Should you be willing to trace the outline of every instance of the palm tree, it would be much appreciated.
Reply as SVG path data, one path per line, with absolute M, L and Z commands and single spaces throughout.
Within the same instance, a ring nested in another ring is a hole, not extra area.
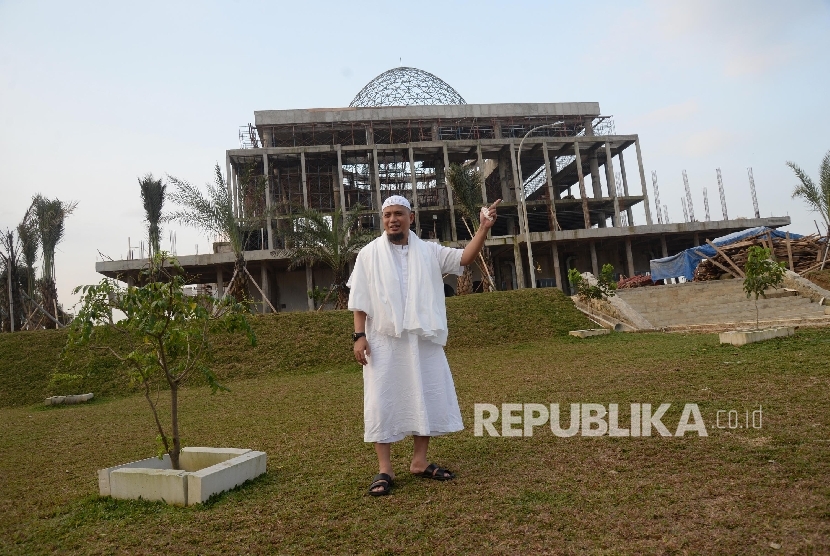
M 328 294 L 337 293 L 335 309 L 346 309 L 348 304 L 348 296 L 345 283 L 348 279 L 348 264 L 356 258 L 358 251 L 376 237 L 375 233 L 362 229 L 359 225 L 359 220 L 363 213 L 361 207 L 357 205 L 345 213 L 342 208 L 336 209 L 332 216 L 327 216 L 313 209 L 305 209 L 296 214 L 293 219 L 293 226 L 280 232 L 285 239 L 291 261 L 289 270 L 305 265 L 311 266 L 320 263 L 330 268 L 333 273 L 332 287 Z
M 42 253 L 42 268 L 40 284 L 41 299 L 46 310 L 54 310 L 56 319 L 60 320 L 57 299 L 57 292 L 55 278 L 55 253 L 57 245 L 63 240 L 65 232 L 65 219 L 77 208 L 77 202 L 65 203 L 56 198 L 51 200 L 38 194 L 34 197 L 32 202 Z M 48 328 L 56 327 L 55 323 L 51 322 L 46 323 Z
M 160 251 L 160 244 L 161 230 L 159 225 L 162 218 L 162 211 L 165 198 L 166 186 L 161 179 L 155 180 L 152 174 L 148 173 L 142 178 L 138 180 L 140 186 L 142 199 L 145 212 L 145 218 L 148 224 L 148 240 L 149 254 L 150 258 Z
M 34 295 L 34 289 L 35 275 L 34 266 L 36 261 L 39 244 L 37 223 L 34 212 L 34 207 L 32 204 L 27 210 L 21 223 L 18 225 L 17 230 L 21 245 L 21 252 L 27 271 L 27 294 L 31 299 Z
M 479 226 L 479 213 L 483 205 L 481 191 L 482 178 L 480 172 L 468 167 L 452 163 L 450 167 L 447 176 L 456 201 L 456 207 L 460 209 L 463 221 L 472 238 Z M 483 291 L 496 291 L 492 282 L 493 266 L 488 247 L 483 247 L 481 253 L 481 260 L 477 259 L 476 261 L 481 271 Z M 463 275 L 458 277 L 457 286 L 457 295 L 463 295 L 473 293 L 472 274 L 472 268 L 469 264 L 465 269 Z M 466 224 L 469 219 L 470 224 Z
M 244 236 L 242 228 L 234 215 L 233 202 L 218 164 L 216 164 L 214 170 L 214 184 L 207 183 L 207 196 L 197 187 L 183 180 L 168 175 L 168 180 L 176 187 L 176 191 L 170 195 L 171 200 L 181 207 L 167 218 L 195 228 L 209 237 L 218 236 L 228 241 L 235 255 L 234 272 L 227 288 L 227 294 L 240 302 L 247 301 L 248 275 L 244 255 Z
M 792 196 L 794 198 L 799 197 L 805 200 L 812 210 L 819 213 L 823 219 L 830 236 L 830 151 L 828 151 L 821 162 L 819 170 L 819 183 L 817 184 L 796 164 L 789 161 L 786 163 L 794 172 L 801 182 L 794 190 Z

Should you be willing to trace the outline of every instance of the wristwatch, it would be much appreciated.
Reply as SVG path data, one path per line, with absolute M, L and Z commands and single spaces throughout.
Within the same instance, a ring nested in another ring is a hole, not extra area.
M 366 337 L 366 336 L 365 332 L 354 332 L 352 335 L 353 342 L 355 342 L 362 337 Z

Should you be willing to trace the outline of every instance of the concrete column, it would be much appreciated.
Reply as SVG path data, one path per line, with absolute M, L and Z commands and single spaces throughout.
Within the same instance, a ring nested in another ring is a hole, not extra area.
M 700 241 L 699 234 L 698 232 L 694 232 L 693 237 L 693 243 L 694 247 L 699 247 L 700 245 Z
M 554 268 L 554 278 L 556 282 L 556 286 L 559 290 L 564 292 L 564 285 L 562 281 L 561 271 L 559 257 L 557 242 L 553 241 L 551 246 L 552 256 Z
M 596 150 L 592 149 L 589 154 L 590 175 L 592 179 L 592 186 L 593 198 L 600 199 L 603 197 L 601 189 L 601 183 Z
M 416 234 L 420 239 L 421 236 L 421 227 L 419 205 L 417 190 L 417 180 L 415 171 L 413 147 L 408 147 L 409 164 L 411 177 L 412 199 L 415 216 Z
M 337 211 L 342 209 L 342 206 L 340 196 L 340 190 L 342 187 L 342 182 L 338 182 L 338 174 L 336 165 L 331 165 L 331 173 L 332 187 L 334 210 Z
M 612 225 L 615 227 L 620 227 L 620 213 L 619 202 L 616 189 L 616 185 L 614 175 L 612 154 L 611 151 L 610 142 L 606 141 L 605 143 L 606 165 L 606 178 L 608 186 L 609 195 L 612 197 L 614 206 L 614 213 L 612 221 Z
M 668 257 L 668 252 L 666 239 L 664 234 L 660 234 L 660 239 L 662 255 L 663 258 Z
M 510 145 L 514 177 L 516 185 L 516 192 L 518 213 L 521 226 L 523 229 L 524 238 L 527 248 L 527 255 L 529 263 L 529 269 L 530 287 L 536 289 L 536 284 L 534 262 L 526 206 L 526 202 L 523 186 L 523 181 L 524 177 L 521 174 L 519 165 L 521 160 L 516 154 L 515 148 L 512 141 Z
M 234 213 L 237 219 L 241 219 L 243 211 L 242 208 L 242 204 L 240 200 L 238 184 L 238 178 L 236 170 L 231 163 L 231 178 L 233 194 L 233 201 Z
M 590 173 L 592 180 L 593 197 L 596 199 L 602 199 L 601 183 L 596 150 L 592 145 L 588 155 Z M 592 118 L 586 118 L 584 123 L 585 127 L 585 136 L 590 137 L 594 137 L 594 132 L 592 124 Z M 598 227 L 602 228 L 606 227 L 605 216 L 604 212 L 598 211 Z M 608 188 L 610 196 L 610 184 Z
M 345 215 L 348 209 L 346 202 L 343 182 L 342 157 L 342 150 L 341 145 L 337 145 L 337 171 L 338 187 L 340 199 L 340 205 L 344 216 L 343 221 L 344 227 L 346 222 Z
M 552 158 L 550 158 L 551 178 L 553 187 L 553 191 L 554 199 L 557 200 L 561 199 L 561 193 L 558 186 L 557 174 L 558 174 L 557 168 L 558 166 L 558 154 L 554 154 Z
M 625 167 L 623 154 L 623 150 L 620 150 L 618 154 L 619 164 L 620 162 L 622 185 L 623 183 L 623 195 L 628 198 L 629 192 L 627 179 Z M 630 205 L 626 210 L 628 221 L 629 227 L 634 225 L 632 210 Z
M 509 156 L 504 151 L 499 153 L 498 167 L 501 189 L 501 198 L 506 202 L 512 201 L 512 196 L 510 192 L 509 177 L 508 172 Z
M 230 155 L 226 153 L 226 184 L 228 191 L 228 196 L 232 201 L 234 214 L 236 214 L 236 200 L 233 189 L 232 185 L 231 170 L 231 166 Z
M 372 166 L 374 174 L 374 185 L 375 193 L 376 213 L 378 214 L 382 214 L 382 209 L 381 186 L 379 175 L 379 167 L 377 159 L 377 148 L 375 147 L 372 151 Z
M 516 155 L 514 146 L 511 141 L 510 147 L 510 155 L 514 189 L 514 193 L 517 204 L 517 212 L 519 224 L 519 234 L 525 234 L 525 222 L 521 200 L 521 188 L 522 184 L 519 182 Z
M 267 153 L 263 153 L 263 168 L 265 177 L 266 195 L 266 211 L 267 233 L 267 249 L 269 250 L 274 249 L 272 217 L 271 181 L 268 157 Z
M 592 186 L 594 198 L 602 198 L 600 177 L 596 152 L 596 149 L 592 146 L 588 155 L 590 170 L 590 174 L 592 178 Z M 584 119 L 585 137 L 594 137 L 594 132 L 591 117 Z
M 585 229 L 590 229 L 591 227 L 590 216 L 582 166 L 579 143 L 576 140 L 574 143 L 575 161 L 578 177 L 580 193 L 581 198 Z
M 484 160 L 482 154 L 481 144 L 478 142 L 477 149 L 477 155 L 479 172 L 481 177 L 481 187 L 482 203 L 486 205 L 488 204 L 486 187 L 484 173 Z
M 224 296 L 224 288 L 223 271 L 221 266 L 217 266 L 216 273 L 216 288 L 217 298 L 220 299 Z
M 590 241 L 589 246 L 590 244 L 590 251 L 592 267 L 592 271 L 595 277 L 599 277 L 599 269 L 595 243 L 594 241 Z
M 646 181 L 642 159 L 640 146 L 638 136 L 635 142 L 638 163 L 641 182 L 642 192 L 644 199 L 644 210 L 648 226 L 652 225 L 652 220 L 647 189 L 646 185 Z
M 313 291 L 314 287 L 313 274 L 312 267 L 307 265 L 306 265 L 305 269 L 306 279 L 306 283 L 307 291 Z M 308 297 L 308 311 L 315 311 L 315 302 L 312 297 Z
M 547 143 L 543 141 L 542 148 L 543 152 L 549 198 L 549 210 L 551 222 L 551 230 L 555 232 L 559 227 L 556 212 L 554 190 L 552 178 L 553 172 L 551 169 Z
M 444 172 L 444 178 L 448 199 L 450 215 L 451 233 L 452 241 L 457 241 L 457 234 L 455 217 L 453 196 L 451 187 L 449 183 L 448 174 L 449 168 L 448 151 L 446 143 L 445 141 L 443 144 Z
M 630 238 L 625 238 L 626 259 L 627 257 L 628 275 L 629 277 L 633 277 L 635 272 L 634 265 L 631 240 Z
M 301 168 L 301 181 L 303 198 L 304 204 L 304 208 L 308 209 L 309 207 L 308 193 L 306 172 L 305 153 L 303 150 L 300 154 Z
M 260 286 L 262 290 L 263 295 L 262 306 L 262 313 L 270 313 L 270 307 L 268 303 L 270 300 L 270 289 L 268 272 L 267 267 L 264 260 L 261 265 L 260 280 Z M 268 302 L 266 302 L 267 298 Z
M 525 282 L 522 258 L 519 244 L 518 237 L 514 235 L 513 240 L 514 261 L 516 273 L 516 289 L 525 289 Z

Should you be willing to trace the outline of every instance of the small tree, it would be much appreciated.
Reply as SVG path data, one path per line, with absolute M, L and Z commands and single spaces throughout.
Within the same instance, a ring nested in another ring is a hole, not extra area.
M 602 268 L 595 284 L 592 285 L 577 269 L 573 268 L 568 271 L 568 279 L 575 289 L 577 297 L 592 310 L 592 300 L 604 300 L 615 295 L 616 284 L 613 280 L 613 273 L 614 267 L 610 264 L 605 264 Z
M 751 246 L 748 251 L 748 258 L 745 269 L 745 278 L 743 284 L 743 288 L 749 298 L 754 294 L 756 313 L 756 329 L 759 329 L 759 320 L 758 299 L 759 295 L 766 298 L 765 291 L 769 288 L 777 288 L 782 285 L 784 276 L 784 263 L 777 263 L 770 259 L 770 250 L 759 246 Z
M 99 284 L 75 288 L 74 293 L 82 293 L 80 310 L 70 329 L 64 356 L 71 360 L 76 349 L 86 347 L 110 354 L 120 361 L 132 382 L 140 386 L 152 412 L 160 444 L 159 454 L 168 453 L 174 469 L 180 469 L 179 460 L 181 448 L 178 395 L 181 385 L 194 374 L 202 373 L 213 393 L 223 388 L 207 364 L 212 354 L 210 336 L 218 332 L 245 332 L 253 346 L 257 340 L 246 317 L 247 309 L 228 295 L 221 302 L 209 296 L 189 296 L 184 293 L 185 280 L 182 270 L 166 253 L 158 253 L 152 258 L 142 277 L 143 286 L 124 288 L 112 279 L 104 279 Z M 164 424 L 151 393 L 164 384 L 169 388 L 171 404 L 169 426 Z M 113 314 L 117 310 L 124 314 L 124 318 L 116 321 Z

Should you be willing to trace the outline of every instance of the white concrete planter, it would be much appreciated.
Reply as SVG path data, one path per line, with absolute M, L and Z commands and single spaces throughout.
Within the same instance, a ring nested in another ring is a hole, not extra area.
M 61 396 L 52 396 L 45 399 L 45 405 L 75 404 L 87 402 L 94 397 L 93 393 L 84 394 Z
M 767 340 L 774 338 L 792 336 L 795 332 L 794 327 L 780 327 L 771 329 L 755 330 L 738 330 L 719 333 L 720 344 L 728 343 L 736 346 L 740 346 L 751 343 Z
M 568 335 L 574 336 L 580 338 L 584 338 L 601 335 L 609 334 L 611 330 L 605 329 L 588 329 L 586 330 L 580 330 L 570 331 Z
M 111 496 L 118 499 L 162 500 L 169 504 L 186 506 L 205 502 L 211 495 L 229 490 L 266 472 L 267 453 L 245 449 L 196 447 L 182 448 L 180 456 L 181 470 L 172 470 L 169 456 L 165 454 L 163 459 L 151 458 L 98 470 L 100 496 Z

